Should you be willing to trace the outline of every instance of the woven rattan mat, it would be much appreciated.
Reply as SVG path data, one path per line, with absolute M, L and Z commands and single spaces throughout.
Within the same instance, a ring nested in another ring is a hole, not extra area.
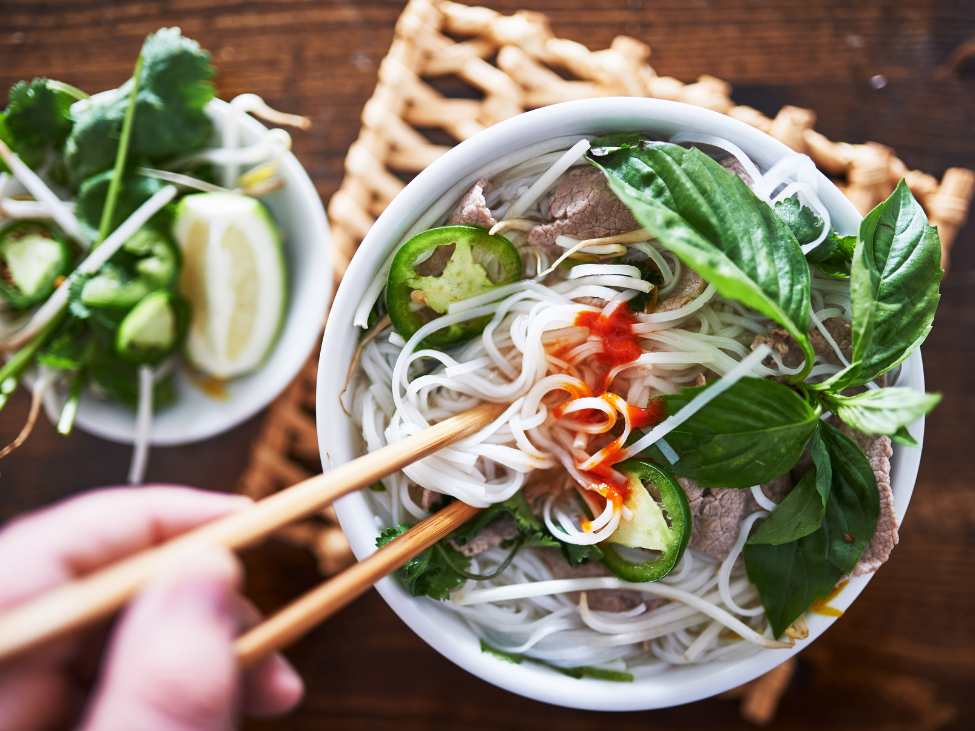
M 808 154 L 822 171 L 830 176 L 863 214 L 885 199 L 903 177 L 940 231 L 945 269 L 957 231 L 964 224 L 975 185 L 975 174 L 963 168 L 948 169 L 941 181 L 920 171 L 911 171 L 885 146 L 874 143 L 858 145 L 832 142 L 813 129 L 816 115 L 810 110 L 786 106 L 773 119 L 750 107 L 734 104 L 729 83 L 707 75 L 690 84 L 657 75 L 648 62 L 650 48 L 634 38 L 619 35 L 607 50 L 592 51 L 579 43 L 554 37 L 545 15 L 525 10 L 506 17 L 491 9 L 438 0 L 411 0 L 398 21 L 394 41 L 379 70 L 379 83 L 363 111 L 361 133 L 346 156 L 344 180 L 329 204 L 336 280 L 340 279 L 362 238 L 409 178 L 443 154 L 451 145 L 430 142 L 438 137 L 459 142 L 493 124 L 527 110 L 563 101 L 604 96 L 642 96 L 680 101 L 722 112 L 763 130 L 798 152 Z M 318 356 L 317 352 L 292 384 L 271 406 L 239 486 L 242 492 L 258 499 L 319 471 L 319 455 L 313 410 Z M 343 568 L 354 559 L 330 509 L 320 517 L 284 531 L 281 538 L 313 550 L 326 576 Z M 756 722 L 769 721 L 794 669 L 788 664 L 752 683 L 743 693 L 742 715 Z M 447 97 L 427 82 L 432 79 L 447 80 L 446 86 L 467 92 L 460 98 Z

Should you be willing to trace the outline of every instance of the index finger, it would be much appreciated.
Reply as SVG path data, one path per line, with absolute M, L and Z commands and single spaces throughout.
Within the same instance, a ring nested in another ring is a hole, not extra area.
M 176 486 L 150 486 L 135 488 L 106 488 L 87 493 L 13 521 L 0 532 L 0 608 L 12 605 L 60 584 L 91 572 L 107 564 L 248 505 L 251 501 L 245 497 Z

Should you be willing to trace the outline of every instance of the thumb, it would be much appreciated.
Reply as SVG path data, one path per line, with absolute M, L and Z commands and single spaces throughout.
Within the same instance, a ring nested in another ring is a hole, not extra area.
M 208 548 L 186 555 L 166 568 L 133 602 L 121 620 L 110 645 L 101 678 L 82 729 L 92 731 L 229 731 L 233 726 L 238 677 L 232 644 L 237 628 L 232 598 L 240 580 L 240 568 L 235 558 L 224 549 Z

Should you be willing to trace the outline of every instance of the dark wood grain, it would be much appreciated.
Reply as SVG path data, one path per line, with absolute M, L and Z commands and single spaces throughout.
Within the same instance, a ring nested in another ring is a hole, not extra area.
M 772 115 L 785 103 L 818 111 L 817 129 L 836 141 L 876 140 L 894 147 L 908 165 L 938 175 L 951 166 L 975 167 L 975 74 L 945 77 L 938 72 L 957 46 L 975 34 L 975 8 L 967 1 L 714 0 L 509 0 L 486 3 L 506 13 L 525 6 L 548 14 L 557 35 L 605 48 L 617 34 L 632 34 L 651 45 L 656 71 L 688 81 L 707 73 L 735 83 L 735 99 Z M 975 463 L 972 458 L 975 375 L 975 226 L 959 236 L 934 330 L 923 348 L 928 386 L 946 398 L 928 423 L 919 481 L 894 555 L 843 620 L 801 655 L 802 664 L 772 727 L 786 729 L 965 729 L 975 727 L 975 582 Z M 361 110 L 375 83 L 378 64 L 388 48 L 402 2 L 176 0 L 168 2 L 0 1 L 0 88 L 33 76 L 47 75 L 95 92 L 127 79 L 143 36 L 162 26 L 177 25 L 212 51 L 222 98 L 255 91 L 276 107 L 312 116 L 316 127 L 307 134 L 295 134 L 295 150 L 326 201 L 341 181 L 344 153 L 357 134 Z M 404 626 L 373 592 L 314 632 L 289 653 L 309 683 L 305 705 L 286 720 L 246 722 L 249 729 L 500 728 L 558 727 L 567 731 L 612 723 L 616 729 L 744 729 L 735 701 L 715 699 L 664 711 L 608 716 L 560 709 L 525 700 L 480 681 L 444 660 Z M 61 439 L 45 421 L 22 449 L 0 463 L 0 520 L 90 487 L 123 481 L 130 450 L 80 433 Z M 260 423 L 256 420 L 202 444 L 153 451 L 148 477 L 230 491 Z M 250 593 L 265 610 L 273 610 L 317 581 L 313 561 L 300 551 L 273 544 L 247 555 Z M 1 415 L 0 443 L 12 439 L 26 413 L 27 398 L 20 393 Z

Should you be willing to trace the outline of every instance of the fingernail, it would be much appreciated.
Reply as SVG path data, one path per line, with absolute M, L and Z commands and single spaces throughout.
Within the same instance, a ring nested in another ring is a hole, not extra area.
M 276 682 L 279 687 L 279 690 L 296 699 L 301 697 L 304 693 L 304 684 L 302 678 L 287 659 L 278 652 L 273 657 L 275 668 L 275 672 Z

